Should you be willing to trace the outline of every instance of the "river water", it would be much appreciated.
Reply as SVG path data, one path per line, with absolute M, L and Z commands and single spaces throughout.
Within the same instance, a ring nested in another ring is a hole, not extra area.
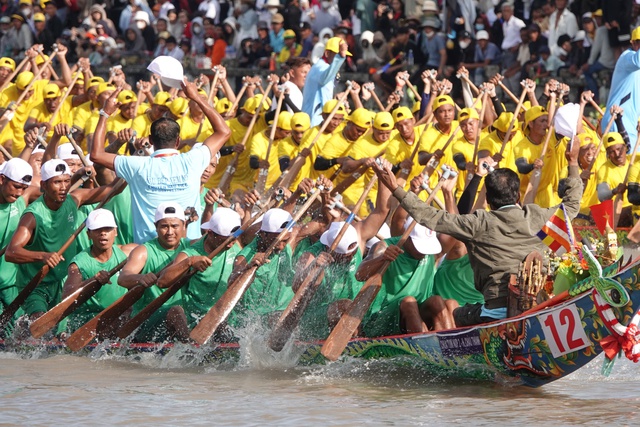
M 511 381 L 489 382 L 434 378 L 408 365 L 381 361 L 349 360 L 324 366 L 294 368 L 295 354 L 269 355 L 260 345 L 248 345 L 237 363 L 212 366 L 196 366 L 184 358 L 185 348 L 176 348 L 163 357 L 151 353 L 140 355 L 107 355 L 98 348 L 88 355 L 48 355 L 44 352 L 0 352 L 0 425 L 204 425 L 351 426 L 365 423 L 371 425 L 515 425 L 519 424 L 580 425 L 586 423 L 612 425 L 635 425 L 640 407 L 638 380 L 640 367 L 624 359 L 618 360 L 611 376 L 606 378 L 601 375 L 602 357 L 573 375 L 538 389 L 514 385 Z

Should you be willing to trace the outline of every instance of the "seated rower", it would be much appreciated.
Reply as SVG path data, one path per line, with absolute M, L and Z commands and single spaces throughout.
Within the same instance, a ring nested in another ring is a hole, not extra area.
M 391 189 L 405 210 L 417 221 L 435 231 L 448 234 L 465 243 L 474 272 L 476 288 L 483 293 L 485 303 L 456 308 L 449 315 L 453 316 L 456 326 L 467 326 L 505 318 L 507 305 L 508 285 L 511 274 L 516 274 L 523 259 L 534 250 L 543 251 L 545 246 L 536 235 L 558 207 L 544 209 L 532 203 L 523 207 L 518 206 L 520 184 L 517 174 L 505 168 L 498 169 L 485 178 L 486 198 L 491 211 L 478 210 L 472 214 L 462 215 L 451 214 L 426 205 L 414 194 L 408 193 L 398 185 L 390 163 L 384 161 L 382 165 L 373 165 L 381 183 Z M 566 193 L 563 199 L 564 206 L 570 221 L 578 213 L 582 191 L 582 183 L 579 176 L 578 158 L 580 147 L 579 141 L 575 138 L 567 155 L 569 162 L 569 174 Z
M 157 274 L 172 261 L 177 254 L 188 247 L 189 242 L 186 238 L 185 211 L 178 203 L 172 202 L 159 204 L 155 213 L 155 224 L 157 237 L 135 248 L 131 253 L 118 279 L 118 284 L 128 289 L 132 288 L 137 285 L 142 285 L 147 288 L 142 296 L 133 306 L 132 317 L 136 314 L 162 293 L 161 289 L 156 284 L 158 279 Z M 182 321 L 178 307 L 181 301 L 181 294 L 177 293 L 170 299 L 144 323 L 136 334 L 134 340 L 141 342 L 162 341 L 168 338 L 175 338 L 182 341 L 188 341 L 189 330 Z
M 110 277 L 106 273 L 126 259 L 137 244 L 119 245 L 114 244 L 118 231 L 116 222 L 112 213 L 105 209 L 96 209 L 89 214 L 86 220 L 87 233 L 91 242 L 91 246 L 79 253 L 71 260 L 67 272 L 67 278 L 64 285 L 62 299 L 66 298 L 80 288 L 83 282 L 97 275 L 99 282 L 103 285 L 97 293 L 72 313 L 67 320 L 67 331 L 72 332 L 83 325 L 112 304 L 120 297 L 126 293 L 126 289 L 117 284 L 118 273 Z
M 630 157 L 627 153 L 627 146 L 620 133 L 616 132 L 609 132 L 603 136 L 604 146 L 606 150 L 607 160 L 598 170 L 596 177 L 597 186 L 596 189 L 599 201 L 602 202 L 606 200 L 615 199 L 620 195 L 622 202 L 622 212 L 619 219 L 618 226 L 628 226 L 632 225 L 631 205 L 627 197 L 627 186 L 624 181 L 629 165 Z

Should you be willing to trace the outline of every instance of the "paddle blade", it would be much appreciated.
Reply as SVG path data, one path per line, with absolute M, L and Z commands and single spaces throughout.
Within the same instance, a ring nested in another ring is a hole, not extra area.
M 307 276 L 298 289 L 296 293 L 284 312 L 283 312 L 271 333 L 269 337 L 268 344 L 271 349 L 277 352 L 281 351 L 297 326 L 309 303 L 313 297 L 324 276 L 324 271 L 320 268 L 315 267 Z
M 30 326 L 30 332 L 34 338 L 39 338 L 56 326 L 62 320 L 68 316 L 76 309 L 98 292 L 102 285 L 98 281 L 92 280 L 83 287 L 78 289 L 50 310 L 34 321 Z
M 211 337 L 222 323 L 226 320 L 233 309 L 237 304 L 253 281 L 258 267 L 253 266 L 240 275 L 234 282 L 229 285 L 227 290 L 201 320 L 195 328 L 191 331 L 190 338 L 199 344 L 204 345 Z
M 13 317 L 22 304 L 26 301 L 27 297 L 32 293 L 49 271 L 48 265 L 44 265 L 25 287 L 7 307 L 0 315 L 0 328 L 4 327 Z
M 145 286 L 137 285 L 130 289 L 126 294 L 122 296 L 120 302 L 109 307 L 99 319 L 96 332 L 99 339 L 109 339 L 114 338 L 117 330 L 120 317 L 141 298 L 146 290 Z
M 369 278 L 352 303 L 347 311 L 342 317 L 321 348 L 321 354 L 330 361 L 334 361 L 338 359 L 347 346 L 349 341 L 357 330 L 369 308 L 373 302 L 381 287 L 382 281 L 382 274 L 378 273 Z

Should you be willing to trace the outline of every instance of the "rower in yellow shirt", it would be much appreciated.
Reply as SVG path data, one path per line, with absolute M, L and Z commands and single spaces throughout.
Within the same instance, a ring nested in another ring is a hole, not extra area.
M 65 122 L 59 111 L 55 118 L 52 118 L 53 114 L 60 104 L 61 93 L 59 87 L 54 84 L 47 84 L 44 88 L 43 102 L 35 106 L 31 111 L 24 127 L 24 131 L 27 132 L 32 128 L 45 126 L 47 128 L 46 139 L 49 140 L 53 135 L 53 128 L 56 124 Z
M 118 95 L 118 102 L 121 104 L 118 112 L 107 120 L 107 139 L 111 145 L 115 142 L 121 146 L 118 150 L 118 154 L 123 155 L 127 152 L 128 147 L 127 146 L 128 141 L 124 141 L 118 140 L 118 135 L 122 130 L 131 128 L 132 122 L 135 117 L 135 109 L 137 101 L 137 97 L 136 93 L 130 90 L 123 90 Z
M 514 148 L 513 142 L 518 132 L 516 131 L 519 126 L 517 119 L 514 121 L 513 130 L 510 135 L 509 140 L 505 142 L 505 147 L 502 156 L 500 153 L 503 141 L 504 141 L 510 124 L 514 117 L 513 113 L 508 112 L 504 112 L 492 123 L 493 131 L 480 141 L 478 158 L 488 157 L 492 157 L 495 161 L 499 163 L 499 167 L 505 167 L 517 172 L 517 168 L 515 163 Z
M 181 131 L 180 135 L 182 144 L 184 144 L 179 150 L 186 153 L 195 143 L 202 142 L 213 133 L 213 129 L 211 125 L 204 115 L 201 109 L 194 101 L 180 98 L 175 99 L 184 99 L 187 103 L 187 110 L 178 121 Z M 214 181 L 211 177 L 205 186 L 213 189 L 212 184 Z M 206 97 L 206 91 L 198 92 L 202 97 Z M 216 104 L 216 110 L 221 114 L 217 107 L 220 103 L 220 101 Z
M 535 169 L 540 169 L 543 163 L 539 160 L 546 136 L 547 130 L 549 126 L 548 116 L 548 112 L 544 106 L 534 106 L 527 110 L 524 117 L 524 121 L 525 135 L 519 140 L 514 142 L 514 153 L 515 161 L 520 180 L 520 187 L 521 197 L 523 198 L 528 186 L 531 175 Z M 544 187 L 541 182 L 539 189 L 540 192 Z
M 97 97 L 98 86 L 105 81 L 103 78 L 95 76 L 88 81 L 86 88 L 87 101 L 72 109 L 73 118 L 74 138 L 79 145 L 86 151 L 86 140 L 84 130 L 87 122 L 94 111 L 99 111 L 99 107 Z
M 152 123 L 165 115 L 169 111 L 169 107 L 171 104 L 171 95 L 167 92 L 163 92 L 161 91 L 156 94 L 151 108 L 144 114 L 142 114 L 133 119 L 132 128 L 136 133 L 137 139 L 145 138 L 149 136 Z
M 474 173 L 479 159 L 476 152 L 476 140 L 480 132 L 480 140 L 487 134 L 481 128 L 481 124 L 478 112 L 475 108 L 465 108 L 460 111 L 458 118 L 462 134 L 462 136 L 452 143 L 452 157 L 459 171 L 456 186 L 456 193 L 457 197 L 461 196 L 467 184 L 472 179 L 468 172 Z
M 418 162 L 417 152 L 413 159 L 411 157 L 417 146 L 419 148 L 421 137 L 426 125 L 415 126 L 416 121 L 411 110 L 407 107 L 398 107 L 391 113 L 394 119 L 396 132 L 392 132 L 391 136 L 384 155 L 385 159 L 394 165 L 394 171 L 399 172 L 404 169 L 407 176 L 404 188 L 408 189 L 411 180 L 422 172 L 423 168 Z
M 320 153 L 316 158 L 314 164 L 314 168 L 328 178 L 333 179 L 336 186 L 344 177 L 344 173 L 342 178 L 338 177 L 338 172 L 343 165 L 348 159 L 347 154 L 350 150 L 352 145 L 364 136 L 371 126 L 371 113 L 367 110 L 363 108 L 358 108 L 351 113 L 343 130 L 334 134 L 325 144 Z
M 311 152 L 307 158 L 302 170 L 309 171 L 307 175 L 303 176 L 315 180 L 322 174 L 313 167 L 318 156 L 322 151 L 327 141 L 335 134 L 341 133 L 345 125 L 344 118 L 347 113 L 343 103 L 341 104 L 329 123 L 328 123 L 323 132 L 318 138 L 314 146 L 310 150 Z M 330 113 L 337 104 L 339 100 L 333 99 L 326 102 L 323 106 L 322 116 L 324 121 L 318 125 L 311 128 L 305 133 L 301 144 L 303 148 L 309 148 L 311 144 L 316 138 L 320 129 L 328 118 Z
M 308 158 L 310 151 L 306 148 L 302 148 L 301 144 L 305 134 L 310 128 L 310 118 L 305 112 L 296 112 L 291 118 L 291 135 L 283 140 L 278 146 L 278 160 L 282 170 L 288 169 L 293 160 L 297 157 L 299 153 Z M 292 192 L 297 188 L 302 179 L 309 176 L 310 170 L 310 165 L 306 161 L 296 176 L 291 182 L 289 188 Z
M 611 199 L 615 199 L 618 194 L 622 195 L 622 212 L 617 226 L 629 226 L 632 224 L 631 205 L 627 197 L 626 184 L 623 184 L 630 161 L 627 151 L 626 145 L 620 133 L 616 132 L 609 132 L 603 136 L 603 141 L 607 155 L 607 160 L 598 170 L 596 178 L 597 185 L 596 189 L 599 202 Z
M 24 139 L 25 132 L 24 127 L 31 111 L 37 104 L 37 100 L 33 95 L 34 89 L 30 88 L 21 103 L 17 105 L 13 112 L 13 116 L 1 134 L 2 142 L 12 141 L 12 156 L 17 156 L 21 153 L 25 146 Z M 17 75 L 15 84 L 5 89 L 0 96 L 0 107 L 4 108 L 8 108 L 11 103 L 17 101 L 29 85 L 34 78 L 34 74 L 29 71 L 24 71 Z
M 371 166 L 379 156 L 383 156 L 389 143 L 392 132 L 394 132 L 394 120 L 390 112 L 380 112 L 375 115 L 373 122 L 372 131 L 352 144 L 346 155 L 348 159 L 343 163 L 342 170 L 348 172 L 340 174 L 337 181 L 341 181 L 362 167 L 367 165 Z M 357 180 L 346 189 L 342 193 L 345 205 L 355 205 L 362 194 L 366 186 L 373 177 L 374 173 L 373 169 L 369 167 Z M 357 214 L 363 217 L 367 216 L 373 211 L 375 202 L 377 195 L 377 182 L 367 196 L 365 204 L 364 202 Z
M 92 111 L 91 115 L 85 124 L 84 131 L 85 139 L 87 142 L 87 152 L 89 152 L 93 139 L 93 135 L 96 129 L 100 116 L 100 109 Z M 105 102 L 117 88 L 111 83 L 104 82 L 99 84 L 96 92 L 97 98 L 97 104 L 101 107 Z
M 287 111 L 280 111 L 274 134 L 274 139 L 270 143 L 270 137 L 271 129 L 266 129 L 254 135 L 251 142 L 249 162 L 251 169 L 255 170 L 259 169 L 268 171 L 266 182 L 265 189 L 269 189 L 281 174 L 282 170 L 279 160 L 278 148 L 280 143 L 291 134 L 291 122 L 292 114 Z M 255 173 L 255 180 L 259 176 Z

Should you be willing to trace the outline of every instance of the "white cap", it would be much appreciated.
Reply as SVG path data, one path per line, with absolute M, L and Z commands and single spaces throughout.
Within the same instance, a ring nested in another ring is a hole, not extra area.
M 579 30 L 573 38 L 572 42 L 573 41 L 576 42 L 585 40 L 586 36 L 586 34 L 584 30 Z
M 57 148 L 57 157 L 62 160 L 76 159 L 80 159 L 79 155 L 71 143 L 60 144 Z
M 30 185 L 31 181 L 33 177 L 33 169 L 29 163 L 22 159 L 18 158 L 14 158 L 4 163 L 1 167 L 0 173 L 8 178 L 13 181 L 17 182 L 21 184 Z
M 165 202 L 158 206 L 155 212 L 155 222 L 159 222 L 157 221 L 168 218 L 177 218 L 184 221 L 185 220 L 184 209 L 181 205 L 175 202 Z
M 201 228 L 205 230 L 210 230 L 221 236 L 227 237 L 233 234 L 241 225 L 241 219 L 238 213 L 230 208 L 218 207 L 208 222 L 201 225 Z
M 40 143 L 38 143 L 34 149 L 33 148 L 32 154 L 44 153 L 45 151 L 45 147 Z
M 52 159 L 42 164 L 41 169 L 41 181 L 46 181 L 54 177 L 59 176 L 65 174 L 71 175 L 71 172 L 66 162 L 60 159 Z
M 289 222 L 293 219 L 289 212 L 279 208 L 275 208 L 267 211 L 262 218 L 262 222 L 260 230 L 266 232 L 277 233 L 281 232 L 288 226 Z
M 410 235 L 413 244 L 417 251 L 424 255 L 431 255 L 440 253 L 442 250 L 441 244 L 437 238 L 435 232 L 425 227 L 420 224 L 416 224 Z M 413 222 L 413 218 L 409 217 L 405 223 L 404 229 L 406 230 L 409 225 Z
M 390 230 L 389 226 L 385 223 L 383 223 L 377 234 L 386 239 L 390 238 L 391 236 Z M 381 240 L 376 236 L 375 236 L 373 237 L 367 241 L 365 245 L 368 250 Z
M 117 223 L 116 225 L 115 219 L 111 211 L 102 208 L 93 210 L 88 216 L 86 220 L 86 228 L 89 230 L 95 230 L 103 228 L 117 228 Z
M 134 21 L 136 21 L 140 20 L 146 22 L 148 26 L 150 24 L 149 15 L 147 12 L 143 11 L 137 11 L 134 16 Z
M 476 33 L 476 40 L 489 40 L 490 38 L 488 32 L 484 30 L 481 30 Z
M 358 232 L 350 223 L 347 229 L 335 250 L 336 253 L 341 254 L 348 254 L 356 250 L 358 246 L 357 243 L 359 239 Z M 319 241 L 326 246 L 332 246 L 337 236 L 345 223 L 346 222 L 334 222 L 330 224 L 329 229 L 322 234 Z

